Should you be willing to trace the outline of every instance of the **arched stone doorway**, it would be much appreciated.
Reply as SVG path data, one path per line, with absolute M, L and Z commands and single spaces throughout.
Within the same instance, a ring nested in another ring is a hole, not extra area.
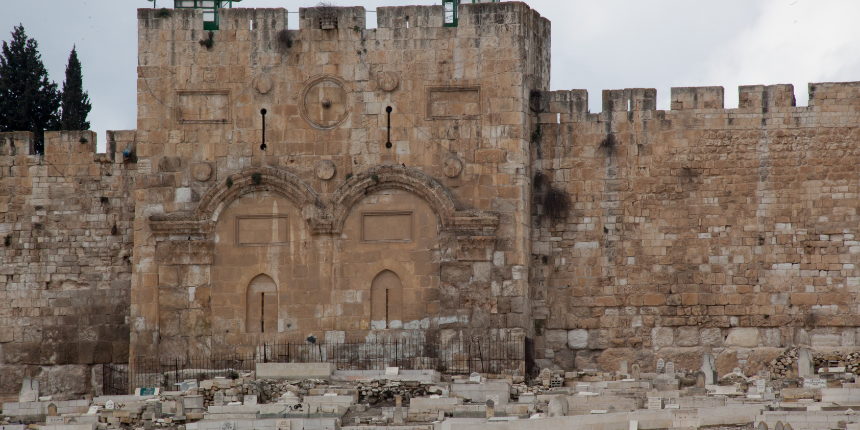
M 264 274 L 261 274 L 252 279 L 247 288 L 246 309 L 246 332 L 251 333 L 269 333 L 278 331 L 278 305 L 277 286 L 272 278 Z
M 402 312 L 403 308 L 402 295 L 402 283 L 400 278 L 394 271 L 386 270 L 378 274 L 374 279 L 371 285 L 371 328 L 377 330 L 402 327 Z

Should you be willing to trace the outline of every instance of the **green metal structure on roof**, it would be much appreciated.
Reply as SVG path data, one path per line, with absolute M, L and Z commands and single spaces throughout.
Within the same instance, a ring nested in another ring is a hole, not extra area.
M 204 22 L 204 29 L 211 31 L 219 29 L 219 15 L 218 10 L 221 8 L 232 8 L 233 3 L 241 2 L 243 0 L 174 0 L 174 8 L 179 9 L 187 8 L 194 9 L 199 9 L 203 10 Z
M 459 19 L 458 14 L 457 5 L 461 4 L 470 3 L 474 4 L 477 3 L 497 3 L 501 0 L 443 0 L 442 3 L 444 10 L 444 27 L 457 27 Z

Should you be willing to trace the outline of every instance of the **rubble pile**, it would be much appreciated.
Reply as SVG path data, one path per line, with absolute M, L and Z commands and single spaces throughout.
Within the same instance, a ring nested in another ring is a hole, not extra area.
M 782 354 L 770 362 L 769 371 L 775 376 L 785 378 L 792 368 L 792 364 L 796 362 L 798 357 L 798 348 L 790 348 L 785 350 Z
M 259 371 L 229 379 L 185 380 L 176 391 L 160 391 L 169 387 L 138 388 L 135 395 L 102 396 L 72 401 L 51 401 L 51 397 L 40 397 L 38 380 L 27 380 L 16 403 L 3 403 L 0 430 L 109 430 L 113 429 L 228 430 L 253 430 L 330 429 L 363 426 L 376 430 L 388 426 L 402 430 L 432 430 L 450 417 L 478 430 L 491 430 L 491 422 L 556 418 L 564 421 L 552 424 L 576 430 L 593 430 L 597 424 L 610 428 L 627 428 L 630 422 L 638 422 L 641 428 L 755 428 L 759 430 L 802 428 L 808 422 L 828 423 L 815 429 L 836 428 L 860 430 L 860 415 L 852 412 L 860 403 L 860 377 L 854 377 L 860 352 L 841 355 L 815 354 L 807 349 L 789 349 L 771 363 L 772 372 L 764 370 L 747 378 L 738 367 L 729 374 L 718 374 L 713 356 L 705 353 L 700 370 L 693 371 L 676 369 L 674 363 L 658 359 L 656 372 L 641 372 L 641 365 L 621 362 L 617 372 L 556 372 L 544 368 L 537 378 L 527 381 L 507 375 L 442 375 L 435 371 L 410 373 L 393 368 L 384 372 L 326 374 L 314 379 L 305 379 L 302 364 L 285 364 L 268 369 L 269 374 L 289 375 L 257 379 Z M 548 424 L 535 422 L 520 428 L 542 428 Z M 679 409 L 684 413 L 660 412 L 665 409 Z
M 242 402 L 245 395 L 256 395 L 259 403 L 264 404 L 274 402 L 288 392 L 299 395 L 305 395 L 318 384 L 322 382 L 321 380 L 311 380 L 301 381 L 297 386 L 286 381 L 268 380 L 255 380 L 248 376 L 232 380 L 220 379 L 202 381 L 199 387 L 188 389 L 191 394 L 204 396 L 204 406 L 208 407 L 215 404 L 216 393 L 222 393 L 225 402 Z
M 813 359 L 813 365 L 815 369 L 838 367 L 844 367 L 846 373 L 851 373 L 856 375 L 860 375 L 860 352 L 853 352 L 841 354 L 837 354 L 832 352 L 811 352 Z M 798 353 L 802 348 L 795 347 L 786 349 L 780 356 L 771 361 L 769 368 L 770 372 L 776 377 L 781 378 L 785 378 L 789 376 L 789 371 L 795 368 L 798 360 Z M 799 376 L 795 374 L 794 377 Z
M 403 402 L 408 403 L 411 398 L 427 396 L 432 389 L 432 394 L 442 394 L 442 388 L 430 388 L 435 384 L 429 383 L 421 383 L 417 381 L 383 381 L 375 380 L 373 381 L 361 381 L 356 388 L 358 395 L 358 399 L 359 403 L 366 403 L 372 406 L 394 406 L 396 401 L 397 396 L 400 396 Z

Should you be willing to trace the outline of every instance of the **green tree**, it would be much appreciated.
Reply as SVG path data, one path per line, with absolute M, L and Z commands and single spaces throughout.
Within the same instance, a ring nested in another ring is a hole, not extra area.
M 83 91 L 82 82 L 82 70 L 80 61 L 78 59 L 75 47 L 73 47 L 67 64 L 65 81 L 63 85 L 61 100 L 61 130 L 88 130 L 91 124 L 86 120 L 88 115 L 91 110 L 91 105 L 87 92 Z
M 60 97 L 55 83 L 51 82 L 38 50 L 38 45 L 35 40 L 26 36 L 23 26 L 19 24 L 13 30 L 11 43 L 4 41 L 0 55 L 0 131 L 31 131 L 35 134 L 37 151 L 42 152 L 45 130 L 56 130 L 59 126 L 59 115 Z

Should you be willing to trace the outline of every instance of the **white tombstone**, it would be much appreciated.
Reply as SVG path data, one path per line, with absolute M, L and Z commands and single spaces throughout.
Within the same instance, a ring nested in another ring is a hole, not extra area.
M 825 379 L 815 378 L 803 378 L 803 388 L 818 389 L 827 388 L 827 382 Z
M 480 373 L 474 372 L 475 373 L 471 373 L 469 379 L 470 382 L 476 382 L 480 383 L 481 381 L 481 377 Z
M 704 353 L 702 361 L 701 370 L 704 373 L 705 385 L 714 385 L 717 379 L 715 361 L 714 356 L 708 353 Z
M 19 393 L 19 402 L 34 402 L 38 400 L 39 394 L 39 382 L 36 378 L 25 377 L 22 383 L 22 387 Z
M 257 396 L 255 395 L 245 395 L 243 400 L 244 400 L 243 404 L 246 406 L 250 406 L 257 405 Z
M 235 430 L 235 423 L 233 422 L 221 422 L 221 430 Z
M 737 375 L 742 375 L 743 373 L 742 369 L 738 367 L 736 367 L 733 369 L 733 373 Z
M 758 393 L 764 393 L 766 390 L 766 380 L 762 379 L 757 379 L 756 382 L 756 388 Z
M 186 415 L 185 408 L 185 401 L 182 399 L 178 399 L 180 400 L 176 402 L 176 406 L 174 414 L 174 419 L 181 420 L 186 418 L 185 413 Z
M 65 423 L 65 418 L 61 416 L 47 416 L 46 419 L 46 425 L 64 425 Z
M 663 373 L 663 372 L 665 368 L 665 362 L 663 358 L 659 358 L 656 365 L 657 369 L 657 373 Z
M 87 415 L 93 415 L 97 414 L 99 410 L 99 406 L 95 405 L 91 405 L 88 410 Z
M 805 348 L 798 349 L 798 376 L 802 378 L 809 377 L 815 374 L 814 371 L 814 359 L 810 350 Z
M 291 430 L 291 421 L 288 419 L 278 419 L 276 422 L 276 430 Z
M 663 409 L 662 398 L 660 397 L 648 397 L 648 402 L 647 409 L 652 410 L 659 410 Z
M 213 401 L 215 406 L 223 406 L 224 404 L 224 393 L 220 391 L 219 391 L 214 394 L 214 396 Z
M 629 430 L 638 430 L 638 421 L 630 421 L 629 424 Z
M 553 398 L 549 403 L 548 408 L 548 413 L 550 417 L 567 416 L 569 409 L 569 404 L 565 395 L 558 395 Z
M 405 408 L 399 407 L 395 407 L 394 410 L 393 421 L 391 422 L 395 425 L 401 425 L 405 424 L 404 409 Z
M 641 378 L 640 366 L 638 363 L 634 363 L 631 367 L 631 377 L 635 380 L 637 380 Z
M 620 363 L 619 370 L 621 374 L 625 375 L 629 373 L 628 369 L 628 365 L 627 361 L 621 361 Z
M 670 362 L 672 361 L 666 363 L 665 368 L 665 373 L 673 377 L 674 379 L 675 375 L 675 366 L 674 362 Z
M 768 426 L 767 425 L 764 421 L 760 421 L 757 427 L 757 430 L 768 430 Z
M 540 377 L 541 381 L 544 386 L 549 386 L 551 383 L 552 375 L 552 371 L 548 368 L 543 368 L 540 373 Z
M 105 405 L 105 409 L 108 410 L 114 410 L 115 408 L 115 404 L 113 400 L 108 400 Z
M 399 373 L 399 367 L 386 367 L 385 374 L 387 376 L 397 376 Z

